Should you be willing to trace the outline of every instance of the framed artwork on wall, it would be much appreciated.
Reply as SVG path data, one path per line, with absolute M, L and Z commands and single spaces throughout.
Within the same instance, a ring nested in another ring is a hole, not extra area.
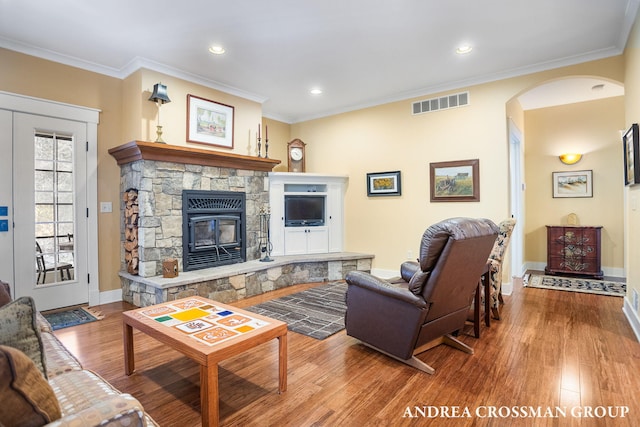
M 367 196 L 397 196 L 401 195 L 401 171 L 392 171 L 394 172 L 389 172 L 367 173 Z
M 207 144 L 228 148 L 233 148 L 234 143 L 233 139 L 234 125 L 234 107 L 209 100 L 192 95 L 187 95 L 187 142 Z
M 591 170 L 584 170 L 580 171 L 560 172 L 552 172 L 553 190 L 553 198 L 570 198 L 593 197 L 592 172 Z
M 444 202 L 457 201 L 462 202 L 466 201 L 475 202 L 480 201 L 479 180 L 479 159 L 473 159 L 471 160 L 452 161 L 446 162 L 430 163 L 430 188 L 431 202 Z
M 640 141 L 638 125 L 634 123 L 627 132 L 623 135 L 624 165 L 625 185 L 629 186 L 630 185 L 640 184 Z

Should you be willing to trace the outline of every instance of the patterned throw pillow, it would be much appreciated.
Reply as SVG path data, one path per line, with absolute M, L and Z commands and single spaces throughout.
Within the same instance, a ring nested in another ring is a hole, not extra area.
M 45 356 L 42 350 L 43 347 L 39 329 L 36 322 L 36 314 L 35 303 L 31 297 L 22 297 L 1 307 L 0 308 L 0 345 L 4 345 L 16 348 L 24 353 L 33 360 L 36 366 L 46 378 L 46 367 Z
M 7 427 L 20 426 L 41 426 L 61 418 L 60 406 L 52 388 L 47 381 L 38 370 L 33 361 L 22 352 L 12 347 L 6 346 L 0 346 L 0 403 L 0 424 Z

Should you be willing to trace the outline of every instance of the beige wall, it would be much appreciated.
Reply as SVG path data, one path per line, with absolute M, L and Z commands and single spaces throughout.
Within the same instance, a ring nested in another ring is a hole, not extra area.
M 375 253 L 374 268 L 396 271 L 403 260 L 415 257 L 422 232 L 431 224 L 447 217 L 458 216 L 486 217 L 498 222 L 510 215 L 507 121 L 509 117 L 525 129 L 524 115 L 518 105 L 509 101 L 516 96 L 546 81 L 556 78 L 571 76 L 594 75 L 619 81 L 623 80 L 622 56 L 456 90 L 470 90 L 470 106 L 411 116 L 411 102 L 440 94 L 398 102 L 292 125 L 291 138 L 300 138 L 307 143 L 307 171 L 312 172 L 347 174 L 350 178 L 346 204 L 346 250 Z M 430 203 L 429 198 L 429 162 L 474 159 L 480 159 L 480 202 L 454 203 Z M 365 176 L 367 172 L 402 171 L 402 197 L 370 198 L 366 196 Z M 618 168 L 618 163 L 602 165 L 606 168 Z
M 614 271 L 619 275 L 623 275 L 623 250 L 624 234 L 623 215 L 622 146 L 619 131 L 624 128 L 624 96 L 607 99 L 532 110 L 525 112 L 526 143 L 525 156 L 526 207 L 525 246 L 524 256 L 527 261 L 546 265 L 547 252 L 546 225 L 566 224 L 568 213 L 576 213 L 581 225 L 602 225 L 602 265 L 610 274 Z M 593 198 L 553 198 L 552 185 L 552 172 L 578 171 L 579 170 L 593 170 Z M 576 165 L 563 165 L 557 156 L 567 153 L 583 153 L 583 157 Z
M 504 186 L 499 183 L 507 175 L 507 146 L 505 128 L 505 103 L 508 97 L 505 93 L 494 95 L 494 90 L 499 84 L 470 88 L 471 106 L 412 116 L 410 100 L 390 104 L 293 125 L 291 137 L 298 137 L 307 143 L 307 171 L 349 175 L 346 205 L 346 250 L 375 253 L 374 268 L 396 270 L 403 260 L 416 258 L 420 239 L 425 228 L 432 223 L 451 216 L 485 216 L 498 221 L 507 214 L 507 195 L 489 189 Z M 481 202 L 468 203 L 429 203 L 429 162 L 480 159 Z M 367 197 L 366 176 L 367 172 L 381 172 L 401 170 L 402 195 L 397 197 Z M 486 126 L 497 122 L 500 126 Z
M 148 70 L 139 70 L 123 80 L 89 72 L 0 48 L 0 90 L 20 94 L 97 109 L 101 110 L 98 131 L 98 201 L 112 201 L 113 213 L 102 213 L 98 216 L 99 272 L 100 291 L 118 290 L 121 286 L 119 278 L 121 250 L 120 239 L 120 170 L 115 161 L 108 153 L 108 149 L 132 140 L 155 140 L 157 109 L 154 103 L 148 101 L 153 85 L 159 82 L 167 85 L 171 103 L 162 106 L 161 119 L 164 130 L 163 139 L 171 144 L 214 149 L 246 155 L 255 155 L 257 125 L 262 121 L 261 104 Z M 226 104 L 234 106 L 234 146 L 233 150 L 197 144 L 186 144 L 186 94 L 192 94 Z M 288 125 L 273 121 L 269 121 L 270 159 L 280 155 L 286 171 L 286 143 L 288 139 Z
M 640 245 L 640 211 L 637 206 L 640 201 L 640 185 L 626 187 L 624 191 L 625 195 L 625 234 L 626 238 L 625 245 L 625 263 L 627 270 L 627 302 L 632 301 L 633 292 L 640 292 Z M 631 124 L 640 122 L 640 25 L 637 18 L 625 51 L 626 66 L 625 71 L 625 112 L 626 128 L 630 128 Z M 634 314 L 637 323 L 640 313 L 636 310 Z
M 115 161 L 108 155 L 107 150 L 121 141 L 122 80 L 39 59 L 0 48 L 0 90 L 40 98 L 98 109 L 101 111 L 98 128 L 98 196 L 100 201 L 113 201 L 114 214 L 99 214 L 98 219 L 99 259 L 99 276 L 100 290 L 116 289 L 121 286 L 117 274 L 120 264 L 119 234 L 120 226 L 118 215 L 119 198 L 113 189 L 119 187 L 119 177 L 114 174 Z M 99 212 L 96 205 L 94 212 Z
M 286 172 L 288 169 L 288 164 L 287 143 L 292 140 L 291 135 L 291 125 L 271 119 L 263 118 L 263 126 L 268 126 L 269 136 L 269 147 L 268 154 L 269 158 L 279 159 L 282 162 L 273 169 L 274 172 Z M 263 146 L 261 151 L 263 156 L 265 155 L 264 146 Z

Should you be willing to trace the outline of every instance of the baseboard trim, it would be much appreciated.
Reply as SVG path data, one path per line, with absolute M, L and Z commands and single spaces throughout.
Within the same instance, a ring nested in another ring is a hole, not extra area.
M 640 318 L 638 315 L 638 313 L 633 310 L 632 304 L 627 295 L 624 298 L 623 311 L 635 335 L 637 340 L 640 341 Z
M 513 292 L 513 282 L 503 282 L 501 286 L 501 293 L 504 295 L 511 295 Z
M 99 297 L 100 304 L 104 304 L 123 301 L 122 300 L 122 289 L 114 289 L 116 290 L 106 291 L 100 292 Z
M 376 269 L 372 269 L 371 272 L 372 275 L 383 279 L 389 279 L 395 277 L 399 277 L 400 274 L 398 270 Z

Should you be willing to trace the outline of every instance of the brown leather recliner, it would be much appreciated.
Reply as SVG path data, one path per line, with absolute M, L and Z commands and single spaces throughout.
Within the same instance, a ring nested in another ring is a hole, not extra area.
M 392 283 L 360 271 L 351 272 L 345 277 L 348 284 L 346 300 L 347 310 L 345 316 L 346 332 L 370 347 L 430 374 L 434 373 L 434 369 L 413 356 L 438 344 L 445 343 L 472 354 L 474 350 L 450 335 L 463 328 L 477 286 L 498 233 L 497 225 L 488 219 L 452 218 L 433 225 L 426 230 L 422 237 L 418 262 L 404 262 L 401 267 L 401 282 Z

